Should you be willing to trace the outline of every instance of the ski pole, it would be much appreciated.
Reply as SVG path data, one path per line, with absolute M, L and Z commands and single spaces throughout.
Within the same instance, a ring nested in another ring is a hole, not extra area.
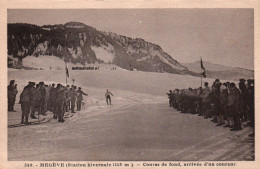
M 101 99 L 96 102 L 97 103 L 104 99 L 104 97 L 101 98 Z
M 40 107 L 38 113 L 38 122 L 40 122 L 40 118 L 39 115 L 41 111 L 41 101 L 40 103 Z

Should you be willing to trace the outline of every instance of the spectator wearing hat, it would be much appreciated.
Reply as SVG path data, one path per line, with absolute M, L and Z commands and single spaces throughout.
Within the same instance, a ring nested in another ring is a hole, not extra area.
M 219 126 L 223 124 L 226 124 L 227 125 L 227 123 L 225 123 L 225 120 L 227 120 L 227 99 L 228 95 L 227 84 L 225 83 L 223 83 L 220 88 L 220 116 L 218 118 Z M 229 126 L 225 126 L 227 127 Z
M 8 111 L 15 111 L 14 109 L 14 105 L 16 97 L 15 88 L 15 80 L 11 80 L 7 88 L 8 90 Z
M 20 100 L 19 102 L 21 103 L 22 115 L 21 123 L 24 124 L 28 125 L 29 123 L 28 119 L 30 112 L 31 105 L 32 99 L 32 88 L 34 87 L 35 83 L 33 82 L 28 82 L 30 83 L 26 86 L 24 88 L 20 96 Z
M 179 89 L 175 89 L 175 101 L 174 102 L 175 106 L 174 107 L 178 110 L 180 110 L 179 100 L 180 90 Z
M 57 87 L 55 87 L 55 84 L 52 84 L 52 86 L 50 90 L 50 109 L 54 114 L 55 110 L 55 105 L 57 94 Z M 54 116 L 55 118 L 55 115 Z
M 247 102 L 247 94 L 248 96 L 247 90 L 246 83 L 245 85 L 246 80 L 244 79 L 240 79 L 239 86 L 240 93 L 239 100 L 240 110 L 239 108 L 240 112 L 241 120 L 243 121 L 247 121 L 248 117 Z
M 45 115 L 46 115 L 45 107 L 46 97 L 46 90 L 44 84 L 44 82 L 40 82 L 39 85 L 39 90 L 41 95 L 40 100 L 41 100 L 40 107 L 40 114 Z
M 51 87 L 45 84 L 44 87 L 46 92 L 45 99 L 44 111 L 47 112 L 48 111 L 50 106 L 49 107 L 50 101 L 50 91 Z
M 218 117 L 220 117 L 220 95 L 219 95 L 217 87 L 216 86 L 220 83 L 216 83 L 214 87 L 212 88 L 212 92 L 209 94 L 210 102 L 212 113 L 213 119 L 211 121 L 215 123 L 218 123 Z
M 64 86 L 64 90 L 66 95 L 65 107 L 64 108 L 66 112 L 69 112 L 70 101 L 69 94 L 70 87 L 68 84 L 65 88 Z
M 76 102 L 75 104 L 77 97 L 76 87 L 77 88 L 76 86 L 72 86 L 70 90 L 68 92 L 68 97 L 70 98 L 71 106 L 71 113 L 76 113 L 75 110 L 75 106 Z
M 207 82 L 205 82 L 204 85 L 204 89 L 202 91 L 201 95 L 200 95 L 202 99 L 202 113 L 205 119 L 210 117 L 210 101 L 209 94 L 211 93 L 211 89 L 209 87 Z
M 32 87 L 31 90 L 32 95 L 31 108 L 31 113 L 30 117 L 33 119 L 36 119 L 35 114 L 36 110 L 39 114 L 40 112 L 41 96 L 41 94 L 39 88 L 39 84 L 37 84 L 36 87 Z
M 255 98 L 254 93 L 254 81 L 253 79 L 249 79 L 248 82 L 248 90 L 247 88 L 248 93 L 247 102 L 248 108 L 248 112 L 250 123 L 249 123 L 251 127 L 254 127 L 255 117 L 255 100 L 254 96 Z
M 168 95 L 169 101 L 169 107 L 173 107 L 173 100 L 174 100 L 173 96 L 174 98 L 172 90 L 169 90 L 169 93 L 165 93 Z
M 239 98 L 240 92 L 238 88 L 236 87 L 235 83 L 230 83 L 230 90 L 228 96 L 228 113 L 230 113 L 233 119 L 234 123 L 234 124 L 231 130 L 234 131 L 238 130 L 242 130 L 240 118 L 239 111 Z
M 83 98 L 83 95 L 88 96 L 88 94 L 84 93 L 81 89 L 81 87 L 79 87 L 77 91 L 77 111 L 80 111 L 81 110 L 81 106 Z
M 56 114 L 58 118 L 58 122 L 59 122 L 63 123 L 64 121 L 65 106 L 66 104 L 66 97 L 65 88 L 61 85 L 60 84 L 57 92 L 57 93 L 56 106 Z

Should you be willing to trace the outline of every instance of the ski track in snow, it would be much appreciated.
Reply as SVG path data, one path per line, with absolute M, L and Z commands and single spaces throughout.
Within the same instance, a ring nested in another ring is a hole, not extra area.
M 20 127 L 9 129 L 9 152 L 15 151 L 16 153 L 12 157 L 12 153 L 8 154 L 10 159 L 20 159 L 32 157 L 36 155 L 36 159 L 41 159 L 40 157 L 47 159 L 48 157 L 48 152 L 52 147 L 55 151 L 55 143 L 51 145 L 48 142 L 53 139 L 53 135 L 55 137 L 57 142 L 68 139 L 68 135 L 63 131 L 69 131 L 70 137 L 75 138 L 79 137 L 84 139 L 85 138 L 94 137 L 109 130 L 113 129 L 113 126 L 104 127 L 91 124 L 102 120 L 105 116 L 109 116 L 128 112 L 118 112 L 115 110 L 121 109 L 125 109 L 132 106 L 136 104 L 141 104 L 140 101 L 143 100 L 142 103 L 161 103 L 166 99 L 160 96 L 156 97 L 145 94 L 140 94 L 132 92 L 120 90 L 117 90 L 117 95 L 123 95 L 121 96 L 116 96 L 112 97 L 112 101 L 113 105 L 111 106 L 106 105 L 105 99 L 104 99 L 97 103 L 101 94 L 105 89 L 101 89 L 90 87 L 87 89 L 92 92 L 89 93 L 98 93 L 98 95 L 91 95 L 91 97 L 85 97 L 85 105 L 81 111 L 76 113 L 71 117 L 67 118 L 63 124 L 57 122 L 57 120 L 53 119 L 51 111 L 47 113 L 46 119 L 52 119 L 49 123 L 44 124 L 35 126 L 30 126 Z M 8 125 L 15 124 L 19 124 L 20 120 L 21 109 L 19 104 L 15 104 L 15 108 L 19 112 L 9 112 Z M 18 89 L 20 92 L 26 83 L 24 80 L 18 79 L 16 81 L 19 85 Z M 38 150 L 32 149 L 30 145 L 35 145 L 34 141 L 38 140 L 39 138 L 41 143 L 39 144 L 45 147 L 44 149 L 38 146 L 33 146 L 34 148 L 38 148 Z M 20 144 L 23 144 L 21 138 L 25 137 L 23 136 L 27 136 L 26 141 L 26 146 L 20 147 Z M 85 128 L 83 133 L 78 130 L 81 126 L 87 127 Z M 62 154 L 64 151 L 57 151 L 52 155 L 58 154 Z M 86 132 L 90 133 L 86 136 L 84 136 L 85 131 Z M 93 146 L 90 146 L 86 149 L 94 147 L 97 147 L 97 145 Z M 53 83 L 50 81 L 45 81 L 45 83 Z M 46 148 L 46 142 L 50 147 Z M 30 121 L 37 121 L 37 119 L 35 120 L 30 119 Z M 39 118 L 44 118 L 41 114 Z M 35 151 L 40 151 L 38 155 Z M 154 98 L 152 100 L 146 98 Z M 19 95 L 16 97 L 19 98 Z
M 143 72 L 115 71 L 108 75 L 113 79 L 107 83 L 109 79 L 105 78 L 108 74 L 104 72 L 94 72 L 92 76 L 87 72 L 78 72 L 73 72 L 75 77 L 80 77 L 77 81 L 77 85 L 83 87 L 83 91 L 87 92 L 90 96 L 84 97 L 85 106 L 71 117 L 65 119 L 65 123 L 59 123 L 52 117 L 52 112 L 47 112 L 46 119 L 52 119 L 48 123 L 37 125 L 13 128 L 8 128 L 8 160 L 49 160 L 81 161 L 88 160 L 188 160 L 239 160 L 252 159 L 253 143 L 247 143 L 248 138 L 247 135 L 252 132 L 251 128 L 245 128 L 241 131 L 237 132 L 232 132 L 225 128 L 217 127 L 213 123 L 198 116 L 189 114 L 182 114 L 168 107 L 168 100 L 166 94 L 169 83 L 173 84 L 172 88 L 179 85 L 181 78 L 177 75 L 172 76 L 165 74 L 159 74 L 147 73 L 143 80 L 138 82 L 139 75 Z M 57 73 L 53 78 L 53 72 L 49 71 L 9 71 L 9 79 L 15 79 L 18 86 L 18 91 L 17 102 L 22 89 L 30 79 L 37 82 L 42 80 L 47 84 L 64 81 L 63 71 L 53 71 Z M 21 109 L 19 104 L 15 104 L 15 112 L 8 112 L 8 125 L 20 123 Z M 112 106 L 107 106 L 104 97 L 105 89 L 111 90 L 114 96 L 112 98 Z M 163 80 L 155 86 L 149 84 L 155 80 Z M 184 80 L 187 82 L 194 82 L 192 77 Z M 120 83 L 108 87 L 112 83 Z M 125 75 L 130 80 L 126 82 Z M 168 77 L 176 77 L 177 79 L 172 79 Z M 133 83 L 137 85 L 132 88 Z

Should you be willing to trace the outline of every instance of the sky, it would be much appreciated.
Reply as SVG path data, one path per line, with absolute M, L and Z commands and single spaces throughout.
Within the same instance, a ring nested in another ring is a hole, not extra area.
M 229 66 L 246 68 L 250 69 L 254 69 L 254 13 L 253 9 L 219 9 L 215 8 L 209 9 L 197 9 L 193 8 L 187 9 L 173 8 L 171 9 L 8 9 L 8 23 L 28 23 L 35 24 L 40 26 L 50 24 L 63 24 L 72 21 L 82 22 L 87 25 L 94 27 L 99 30 L 112 32 L 134 38 L 142 38 L 147 41 L 160 45 L 164 51 L 169 54 L 180 63 L 189 63 L 200 60 L 200 56 L 205 61 Z

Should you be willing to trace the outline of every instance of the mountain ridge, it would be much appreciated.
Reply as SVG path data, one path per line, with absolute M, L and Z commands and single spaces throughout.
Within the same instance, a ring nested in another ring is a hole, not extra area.
M 158 45 L 140 38 L 133 38 L 111 32 L 100 31 L 95 28 L 79 22 L 68 22 L 64 24 L 46 25 L 40 26 L 32 24 L 22 23 L 8 23 L 8 64 L 11 68 L 13 60 L 18 60 L 18 67 L 22 67 L 23 59 L 28 56 L 32 56 L 36 57 L 41 56 L 52 56 L 60 58 L 66 62 L 70 62 L 74 64 L 83 64 L 81 65 L 97 63 L 113 64 L 127 70 L 134 70 L 153 72 L 165 72 L 184 75 L 201 76 L 200 60 L 192 63 L 180 63 L 167 53 Z M 250 77 L 250 78 L 254 77 L 254 71 L 242 68 L 236 68 L 204 61 L 204 66 L 206 69 L 207 77 L 212 78 L 216 78 L 237 80 L 240 77 L 245 78 Z
M 254 78 L 254 70 L 252 70 L 244 68 L 228 66 L 217 64 L 207 61 L 203 61 L 203 65 L 206 70 L 206 73 L 207 77 L 213 78 L 217 79 L 215 78 L 230 80 L 238 80 L 242 78 L 248 79 L 250 78 Z M 194 61 L 196 62 L 188 63 L 182 63 L 182 65 L 186 66 L 189 70 L 197 73 L 201 73 L 202 72 L 200 64 L 200 61 Z
M 126 69 L 130 70 L 135 69 L 142 71 L 165 72 L 179 74 L 186 74 L 197 75 L 190 71 L 176 60 L 171 57 L 168 53 L 164 52 L 160 46 L 154 43 L 148 42 L 141 38 L 132 38 L 110 32 L 99 31 L 93 27 L 77 22 L 69 22 L 64 24 L 48 25 L 39 26 L 35 25 L 19 23 L 13 24 L 8 24 L 8 54 L 15 58 L 18 58 L 22 63 L 22 59 L 31 55 L 35 56 L 44 55 L 54 55 L 69 62 L 85 64 L 88 63 L 104 63 L 105 61 L 97 57 L 93 48 L 100 48 L 105 51 L 110 53 L 115 57 L 109 62 Z

